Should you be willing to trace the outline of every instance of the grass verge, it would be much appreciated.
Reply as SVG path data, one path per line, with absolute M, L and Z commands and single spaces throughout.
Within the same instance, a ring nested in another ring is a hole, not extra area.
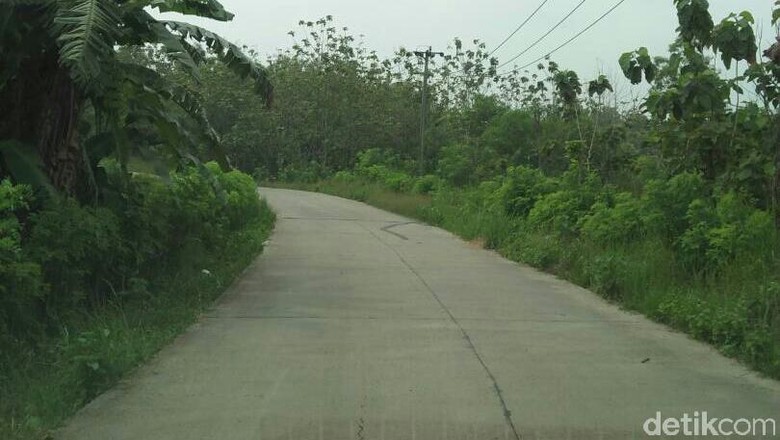
M 88 314 L 73 317 L 63 324 L 60 332 L 33 347 L 21 346 L 11 352 L 0 353 L 0 438 L 11 440 L 49 438 L 50 432 L 90 400 L 112 386 L 129 372 L 149 359 L 199 318 L 263 249 L 263 244 L 273 228 L 275 216 L 263 201 L 259 219 L 240 230 L 233 232 L 216 252 L 192 252 L 173 269 L 150 280 L 146 290 L 151 293 L 142 298 L 125 299 L 118 297 Z

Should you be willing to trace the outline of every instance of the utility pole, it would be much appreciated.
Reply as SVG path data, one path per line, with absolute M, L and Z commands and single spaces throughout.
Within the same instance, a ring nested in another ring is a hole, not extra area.
M 424 166 L 425 144 L 426 119 L 427 117 L 427 91 L 429 72 L 429 63 L 430 59 L 436 56 L 444 56 L 444 52 L 433 52 L 431 46 L 425 51 L 413 51 L 416 56 L 424 58 L 423 87 L 422 88 L 422 99 L 420 115 L 421 122 L 420 127 L 420 157 L 419 161 L 420 175 L 423 175 L 425 170 Z

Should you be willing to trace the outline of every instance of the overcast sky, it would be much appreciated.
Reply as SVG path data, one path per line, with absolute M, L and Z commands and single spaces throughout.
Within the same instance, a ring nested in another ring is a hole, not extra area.
M 387 57 L 400 47 L 415 48 L 431 45 L 438 50 L 449 45 L 454 37 L 461 37 L 465 42 L 477 38 L 484 41 L 490 50 L 498 44 L 535 10 L 543 0 L 403 0 L 387 1 L 353 0 L 288 0 L 272 2 L 253 0 L 222 0 L 223 6 L 237 15 L 232 22 L 225 23 L 187 19 L 218 33 L 232 41 L 252 47 L 266 55 L 293 44 L 287 31 L 296 29 L 298 20 L 315 20 L 329 14 L 334 16 L 336 25 L 349 27 L 354 35 L 363 35 L 367 47 Z M 563 67 L 575 70 L 584 78 L 591 78 L 600 72 L 612 76 L 619 73 L 617 60 L 621 53 L 643 46 L 649 47 L 652 55 L 663 55 L 674 36 L 677 20 L 672 0 L 627 0 L 622 5 L 588 32 L 552 56 Z M 542 35 L 578 4 L 581 0 L 549 0 L 536 16 L 495 55 L 502 61 L 511 58 Z M 618 0 L 586 0 L 573 16 L 539 44 L 516 61 L 520 65 L 530 62 L 572 37 L 615 4 Z M 710 9 L 716 23 L 730 12 L 748 10 L 753 13 L 765 42 L 774 41 L 775 32 L 770 23 L 773 0 L 710 0 Z

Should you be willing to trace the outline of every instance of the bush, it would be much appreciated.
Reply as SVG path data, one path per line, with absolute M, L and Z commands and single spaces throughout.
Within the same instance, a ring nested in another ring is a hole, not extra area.
M 412 187 L 412 192 L 419 194 L 429 194 L 437 190 L 442 186 L 442 182 L 440 178 L 434 175 L 427 175 L 417 178 Z
M 595 202 L 601 186 L 597 176 L 590 174 L 580 183 L 575 178 L 577 170 L 572 170 L 562 177 L 561 189 L 541 197 L 534 205 L 528 215 L 528 223 L 532 228 L 549 231 L 565 236 L 574 236 L 578 235 L 580 221 L 589 211 L 591 207 Z
M 45 438 L 44 428 L 51 428 L 153 354 L 194 321 L 217 294 L 249 263 L 263 245 L 273 221 L 273 212 L 258 199 L 251 177 L 234 171 L 222 172 L 215 164 L 185 168 L 171 174 L 170 181 L 148 174 L 126 174 L 117 164 L 107 160 L 102 165 L 99 205 L 87 207 L 67 198 L 34 198 L 29 188 L 0 181 L 0 397 L 0 438 Z M 40 207 L 31 215 L 27 206 Z M 205 221 L 209 227 L 196 224 L 197 219 Z M 202 253 L 205 247 L 211 240 L 211 248 Z
M 411 190 L 414 184 L 414 178 L 403 172 L 394 170 L 384 165 L 375 164 L 357 168 L 357 171 L 360 176 L 371 182 L 377 182 L 387 188 L 397 192 L 407 192 Z
M 220 170 L 213 171 L 216 175 L 219 186 L 218 190 L 224 191 L 226 199 L 224 202 L 224 213 L 228 221 L 227 226 L 229 230 L 235 231 L 243 228 L 248 224 L 257 219 L 260 208 L 260 200 L 257 191 L 257 187 L 254 181 L 250 176 L 235 170 L 224 173 Z
M 46 292 L 40 266 L 23 253 L 21 231 L 22 226 L 16 215 L 26 210 L 32 198 L 32 192 L 29 187 L 22 185 L 13 185 L 9 180 L 2 180 L 0 184 L 0 347 L 9 341 L 2 340 L 11 337 L 33 337 L 39 334 L 42 329 L 39 320 L 37 306 L 39 300 Z
M 594 243 L 605 245 L 625 244 L 638 238 L 643 232 L 641 213 L 642 203 L 630 193 L 622 192 L 615 195 L 613 200 L 598 200 L 591 208 L 589 213 L 582 219 L 581 226 L 582 236 Z
M 535 122 L 532 114 L 526 110 L 512 110 L 504 113 L 494 119 L 482 135 L 481 139 L 484 144 L 490 145 L 500 154 L 507 157 L 514 157 L 519 163 L 528 164 L 532 163 L 535 158 L 535 153 L 529 144 L 529 141 L 538 137 L 535 126 Z
M 333 179 L 334 181 L 346 183 L 352 183 L 357 180 L 357 176 L 353 173 L 349 171 L 339 171 L 334 174 Z
M 689 225 L 677 243 L 681 260 L 690 270 L 714 273 L 737 259 L 743 260 L 747 264 L 767 266 L 772 264 L 774 250 L 776 243 L 776 231 L 773 219 L 769 213 L 751 207 L 734 193 L 728 193 L 719 197 L 715 204 L 706 200 L 698 199 L 691 202 L 685 218 Z
M 16 216 L 26 210 L 33 196 L 28 187 L 11 185 L 7 180 L 0 183 L 0 291 L 0 328 L 3 334 L 36 334 L 72 314 L 81 314 L 108 300 L 120 300 L 128 296 L 148 295 L 147 280 L 170 270 L 178 270 L 187 262 L 194 264 L 206 253 L 223 246 L 227 239 L 260 219 L 261 207 L 253 178 L 237 171 L 223 172 L 214 162 L 198 167 L 190 167 L 171 173 L 169 183 L 156 176 L 139 173 L 128 175 L 114 162 L 103 163 L 108 183 L 102 190 L 102 203 L 97 206 L 83 206 L 73 199 L 57 197 L 41 200 L 42 209 L 29 215 L 23 225 Z
M 642 211 L 643 222 L 650 232 L 657 233 L 666 238 L 670 244 L 676 241 L 688 227 L 687 216 L 689 207 L 694 200 L 708 197 L 705 182 L 701 175 L 690 173 L 681 173 L 667 180 L 650 180 L 644 188 L 642 199 L 643 213 Z
M 438 174 L 446 181 L 456 186 L 464 186 L 471 182 L 474 177 L 475 169 L 475 165 L 471 159 L 472 154 L 470 146 L 462 144 L 456 144 L 443 147 L 438 162 Z
M 587 285 L 594 291 L 612 300 L 621 300 L 625 292 L 626 281 L 631 270 L 626 260 L 624 255 L 612 252 L 607 252 L 588 259 L 584 264 L 584 271 L 587 278 Z
M 187 231 L 187 235 L 170 230 L 174 250 L 188 242 L 193 245 L 193 238 L 197 237 L 196 241 L 207 248 L 220 241 L 221 224 L 225 221 L 222 211 L 225 203 L 218 200 L 218 194 L 215 190 L 217 180 L 212 171 L 207 168 L 189 167 L 171 174 L 170 191 L 170 200 L 174 208 L 169 221 L 171 225 L 176 225 L 178 231 Z
M 562 257 L 562 245 L 559 239 L 549 234 L 535 232 L 530 234 L 521 234 L 513 236 L 506 247 L 506 252 L 509 257 L 525 263 L 539 269 L 548 270 L 556 266 L 560 261 Z
M 42 301 L 46 312 L 50 317 L 57 318 L 61 313 L 76 310 L 87 301 L 102 300 L 102 294 L 111 288 L 111 280 L 116 279 L 116 274 L 124 272 L 127 263 L 125 242 L 131 237 L 122 238 L 119 218 L 110 209 L 99 207 L 82 207 L 73 199 L 54 198 L 49 200 L 43 210 L 31 216 L 31 230 L 29 240 L 25 245 L 25 252 L 42 268 L 45 281 L 51 287 Z
M 751 307 L 755 300 L 745 296 L 726 302 L 708 300 L 693 294 L 675 294 L 667 297 L 658 307 L 656 315 L 661 321 L 682 329 L 699 339 L 716 345 L 728 355 L 735 356 L 758 365 L 765 365 L 772 357 L 772 332 L 766 322 L 755 321 L 751 316 Z
M 402 172 L 390 171 L 382 177 L 382 183 L 389 189 L 399 192 L 406 192 L 410 191 L 414 183 L 414 178 Z
M 388 168 L 400 169 L 400 160 L 397 154 L 391 150 L 388 150 L 376 148 L 372 148 L 361 151 L 357 155 L 357 159 L 355 167 L 355 170 L 359 173 L 373 166 L 382 166 Z
M 544 176 L 540 170 L 522 166 L 509 168 L 496 195 L 505 213 L 513 216 L 526 217 L 529 213 L 537 201 L 542 197 L 554 191 L 556 186 L 554 181 Z

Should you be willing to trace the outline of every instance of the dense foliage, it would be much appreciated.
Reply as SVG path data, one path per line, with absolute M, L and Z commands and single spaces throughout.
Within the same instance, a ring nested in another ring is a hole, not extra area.
M 48 183 L 61 192 L 84 198 L 101 185 L 100 161 L 107 156 L 117 158 L 124 167 L 130 157 L 154 157 L 169 163 L 195 159 L 193 153 L 205 153 L 219 160 L 219 141 L 207 119 L 198 97 L 165 76 L 164 71 L 126 56 L 122 53 L 156 47 L 162 63 L 196 80 L 200 77 L 200 66 L 215 58 L 227 69 L 243 78 L 251 78 L 255 90 L 269 100 L 272 90 L 265 70 L 226 40 L 204 29 L 184 22 L 154 18 L 148 9 L 194 15 L 225 21 L 233 18 L 216 0 L 146 0 L 129 2 L 112 0 L 4 0 L 0 5 L 0 109 L 0 177 L 9 177 L 28 183 Z
M 250 98 L 264 107 L 271 102 L 272 89 L 266 69 L 234 45 L 207 30 L 184 22 L 154 18 L 151 8 L 225 21 L 234 17 L 215 0 L 1 0 L 0 5 L 0 271 L 0 438 L 48 438 L 46 432 L 151 355 L 191 322 L 261 250 L 274 216 L 258 197 L 254 178 L 231 168 L 220 139 L 208 118 L 200 92 L 190 88 L 214 65 L 247 82 Z
M 208 174 L 193 166 L 171 173 L 169 179 L 140 174 L 127 177 L 115 162 L 108 173 L 113 183 L 111 196 L 100 206 L 81 206 L 72 199 L 50 198 L 38 201 L 26 185 L 15 185 L 4 179 L 0 185 L 4 200 L 12 201 L 0 211 L 0 221 L 4 234 L 0 246 L 0 292 L 0 426 L 4 438 L 61 420 L 153 353 L 179 329 L 188 324 L 260 250 L 274 218 L 267 207 L 258 199 L 254 179 L 237 171 L 222 172 L 215 162 L 207 164 Z

